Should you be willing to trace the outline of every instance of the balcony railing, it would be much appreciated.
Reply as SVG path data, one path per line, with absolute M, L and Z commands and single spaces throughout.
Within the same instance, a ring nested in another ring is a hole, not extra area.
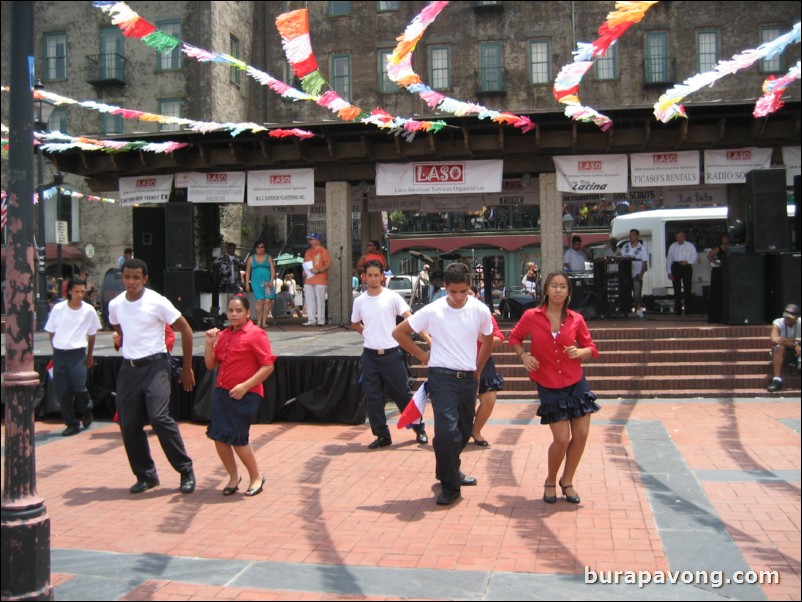
M 105 53 L 96 55 L 87 55 L 85 63 L 85 73 L 86 81 L 90 84 L 98 87 L 124 85 L 126 84 L 126 60 L 124 56 L 116 53 Z

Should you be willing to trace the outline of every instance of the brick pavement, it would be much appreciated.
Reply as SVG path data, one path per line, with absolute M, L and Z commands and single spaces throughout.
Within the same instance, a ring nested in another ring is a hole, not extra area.
M 196 494 L 178 494 L 179 477 L 168 465 L 154 436 L 150 438 L 162 485 L 136 497 L 127 492 L 134 480 L 127 463 L 116 424 L 99 423 L 77 437 L 60 438 L 61 423 L 37 422 L 38 493 L 44 497 L 51 520 L 52 570 L 57 599 L 193 600 L 284 599 L 552 599 L 556 597 L 606 599 L 800 599 L 800 403 L 789 399 L 707 400 L 609 400 L 595 417 L 588 446 L 575 482 L 583 504 L 544 504 L 541 499 L 549 432 L 536 423 L 534 403 L 520 400 L 499 402 L 484 434 L 493 446 L 485 449 L 470 443 L 463 455 L 463 471 L 478 477 L 479 486 L 463 489 L 463 498 L 451 508 L 437 507 L 432 448 L 415 444 L 411 433 L 393 431 L 395 445 L 372 452 L 365 447 L 372 439 L 368 426 L 289 424 L 253 425 L 250 438 L 268 482 L 264 493 L 254 498 L 221 496 L 226 477 L 202 424 L 180 424 L 199 481 Z M 776 570 L 782 583 L 762 586 L 616 586 L 584 583 L 585 566 L 595 570 Z

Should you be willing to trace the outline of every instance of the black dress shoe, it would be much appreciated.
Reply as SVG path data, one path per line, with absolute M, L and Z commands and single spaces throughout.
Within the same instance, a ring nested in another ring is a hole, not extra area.
M 159 479 L 153 479 L 151 480 L 141 480 L 136 482 L 129 490 L 130 493 L 135 494 L 142 493 L 152 488 L 156 487 L 160 485 Z
M 465 474 L 460 472 L 461 485 L 466 486 L 475 486 L 479 483 L 476 478 Z
M 194 492 L 196 484 L 194 472 L 193 469 L 189 471 L 181 474 L 181 478 L 180 491 L 183 494 L 189 494 Z
M 255 496 L 259 494 L 263 491 L 264 484 L 266 479 L 262 476 L 260 484 L 256 487 L 248 488 L 244 493 L 244 495 L 250 497 Z
M 83 413 L 82 420 L 82 424 L 84 428 L 88 428 L 92 424 L 93 420 L 93 411 L 90 409 Z
M 392 445 L 392 440 L 384 437 L 378 437 L 377 439 L 368 445 L 368 449 L 376 449 Z
M 416 442 L 420 444 L 428 444 L 429 440 L 426 432 L 422 425 L 419 430 L 416 431 Z
M 75 425 L 69 425 L 66 427 L 62 433 L 62 436 L 72 436 L 77 434 L 81 431 L 79 427 L 76 423 Z
M 445 490 L 444 488 L 438 496 L 436 500 L 436 504 L 441 505 L 450 505 L 462 496 L 459 491 Z

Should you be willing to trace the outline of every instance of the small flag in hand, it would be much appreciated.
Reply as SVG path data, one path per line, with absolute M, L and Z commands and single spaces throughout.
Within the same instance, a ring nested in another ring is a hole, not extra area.
M 52 359 L 48 362 L 48 363 L 46 367 L 47 372 L 50 380 L 53 380 L 54 376 L 54 363 Z
M 428 395 L 428 381 L 425 381 L 419 388 L 405 408 L 401 415 L 397 424 L 398 429 L 405 428 L 410 428 L 414 425 L 421 424 Z

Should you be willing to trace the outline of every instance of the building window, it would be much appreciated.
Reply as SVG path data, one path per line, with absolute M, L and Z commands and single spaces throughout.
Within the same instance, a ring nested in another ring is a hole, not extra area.
M 480 89 L 484 92 L 504 90 L 501 43 L 490 43 L 480 45 L 480 66 L 481 70 L 480 85 Z
M 698 31 L 697 37 L 698 72 L 706 72 L 712 70 L 719 61 L 719 35 L 717 31 Z
M 595 62 L 595 77 L 597 81 L 612 80 L 617 79 L 617 46 L 613 43 L 607 50 L 604 57 L 599 57 Z
M 350 103 L 350 55 L 334 55 L 331 59 L 333 79 L 333 87 L 335 92 Z
M 181 107 L 182 103 L 181 99 L 163 99 L 158 101 L 158 114 L 169 117 L 181 117 Z M 160 131 L 180 131 L 180 124 L 166 123 L 164 124 L 160 124 Z
M 102 120 L 101 125 L 103 135 L 118 134 L 122 134 L 124 130 L 123 119 L 121 115 L 115 115 L 104 113 L 101 117 Z
M 538 40 L 534 41 L 530 41 L 529 47 L 530 55 L 530 80 L 532 84 L 551 84 L 550 63 L 550 42 L 547 40 Z
M 173 50 L 166 50 L 161 52 L 157 52 L 157 71 L 170 71 L 180 69 L 182 67 L 180 46 L 176 46 Z M 170 36 L 177 39 L 181 39 L 181 20 L 171 20 L 169 21 L 162 21 L 156 23 L 158 29 Z
M 760 73 L 778 73 L 782 71 L 782 60 L 780 55 L 779 55 L 769 59 L 764 59 L 760 61 Z M 760 44 L 773 41 L 781 35 L 780 27 L 768 26 L 760 28 Z
M 377 1 L 377 12 L 384 12 L 397 11 L 399 10 L 400 2 L 398 1 Z
M 433 89 L 438 90 L 446 90 L 451 88 L 450 69 L 450 49 L 447 47 L 429 47 L 430 82 Z
M 393 51 L 391 50 L 379 50 L 379 67 L 380 91 L 383 93 L 390 93 L 398 91 L 399 89 L 398 85 L 389 78 L 387 72 L 387 64 L 388 58 L 392 55 Z
M 52 112 L 47 124 L 47 131 L 52 132 L 57 131 L 63 133 L 67 133 L 67 108 L 55 108 Z
M 664 83 L 669 81 L 669 64 L 667 32 L 650 32 L 646 34 L 646 67 L 645 71 L 646 83 Z
M 124 81 L 124 39 L 122 33 L 117 26 L 101 28 L 100 33 L 99 79 L 104 80 L 117 80 Z
M 240 59 L 240 43 L 237 37 L 230 35 L 230 48 L 229 55 L 233 58 Z M 235 67 L 230 67 L 230 82 L 239 87 L 241 80 L 241 72 L 239 68 Z
M 329 1 L 329 16 L 346 16 L 350 14 L 350 1 Z
M 66 40 L 66 33 L 51 33 L 44 36 L 44 58 L 45 62 L 44 69 L 45 78 L 47 81 L 62 80 L 67 79 L 67 63 Z

